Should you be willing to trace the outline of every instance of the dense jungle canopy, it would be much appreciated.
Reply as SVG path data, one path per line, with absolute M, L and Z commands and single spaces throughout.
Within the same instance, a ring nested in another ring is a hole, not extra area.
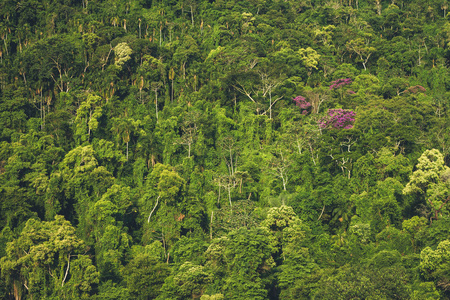
M 450 299 L 450 17 L 448 0 L 229 0 L 157 0 L 1 0 L 0 13 L 0 299 L 372 299 Z

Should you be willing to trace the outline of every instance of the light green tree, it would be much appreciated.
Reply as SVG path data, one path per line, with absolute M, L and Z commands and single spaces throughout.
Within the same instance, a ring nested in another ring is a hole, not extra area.
M 83 143 L 90 140 L 91 132 L 97 130 L 99 124 L 98 120 L 102 115 L 102 98 L 97 95 L 93 95 L 89 93 L 86 97 L 86 100 L 82 102 L 77 111 L 75 122 L 76 127 L 75 134 L 78 138 L 79 144 Z
M 440 288 L 445 291 L 450 291 L 450 278 L 449 274 L 450 264 L 450 240 L 445 240 L 440 242 L 435 251 L 428 247 L 423 249 L 420 254 L 420 263 L 419 267 L 422 275 L 428 280 L 435 280 Z
M 444 210 L 445 205 L 450 199 L 450 168 L 444 164 L 444 156 L 436 149 L 431 149 L 424 152 L 418 160 L 418 164 L 416 165 L 416 169 L 411 176 L 410 180 L 403 190 L 403 194 L 407 195 L 412 194 L 417 194 L 426 198 L 427 203 L 432 211 L 432 215 L 429 220 L 438 219 L 439 214 Z
M 12 294 L 18 299 L 25 295 L 37 299 L 56 298 L 87 299 L 91 293 L 93 285 L 98 283 L 98 272 L 88 256 L 84 254 L 86 250 L 84 242 L 75 235 L 75 228 L 61 216 L 56 216 L 54 221 L 44 222 L 34 219 L 28 221 L 19 236 L 7 245 L 6 254 L 0 261 L 3 279 L 7 282 L 7 286 L 12 290 Z
M 122 68 L 125 63 L 131 59 L 131 56 L 130 56 L 133 52 L 126 42 L 123 42 L 118 44 L 114 47 L 115 61 L 115 65 L 119 67 L 120 68 Z
M 300 220 L 290 206 L 282 205 L 283 206 L 270 208 L 265 219 L 261 225 L 268 229 L 276 243 L 280 257 L 275 259 L 281 262 L 277 273 L 278 283 L 281 290 L 280 299 L 299 299 L 299 292 L 309 276 L 318 268 L 309 254 L 309 249 L 303 245 L 306 239 L 306 231 L 310 229 Z
M 359 60 L 362 64 L 364 68 L 364 70 L 368 70 L 366 66 L 368 61 L 371 56 L 376 50 L 375 48 L 369 45 L 368 38 L 371 37 L 371 34 L 367 34 L 367 38 L 365 39 L 361 37 L 351 40 L 346 43 L 346 47 L 348 50 L 353 52 L 357 54 L 359 58 Z
M 310 47 L 305 48 L 301 48 L 298 50 L 298 54 L 299 54 L 301 59 L 308 71 L 308 76 L 311 75 L 313 69 L 318 70 L 317 66 L 319 62 L 321 55 L 317 53 L 318 52 Z

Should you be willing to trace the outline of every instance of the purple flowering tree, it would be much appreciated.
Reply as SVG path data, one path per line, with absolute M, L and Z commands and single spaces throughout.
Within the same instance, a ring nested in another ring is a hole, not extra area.
M 350 78 L 340 78 L 342 79 L 338 79 L 332 82 L 329 88 L 329 90 L 336 90 L 339 95 L 341 101 L 343 100 L 345 91 L 343 88 L 344 87 L 349 85 L 352 84 L 352 79 Z M 351 94 L 355 94 L 354 93 L 353 91 L 347 91 L 347 93 Z
M 304 115 L 308 114 L 309 111 L 308 111 L 311 106 L 311 103 L 307 101 L 305 97 L 301 96 L 296 96 L 298 97 L 293 98 L 294 103 L 302 110 L 302 114 Z
M 327 116 L 319 120 L 319 127 L 322 129 L 348 129 L 352 128 L 354 123 L 356 114 L 354 111 L 341 109 L 329 109 L 327 115 Z
M 352 79 L 350 78 L 340 78 L 342 79 L 338 79 L 332 82 L 329 88 L 329 90 L 335 90 L 339 89 L 344 86 L 350 85 L 352 83 Z

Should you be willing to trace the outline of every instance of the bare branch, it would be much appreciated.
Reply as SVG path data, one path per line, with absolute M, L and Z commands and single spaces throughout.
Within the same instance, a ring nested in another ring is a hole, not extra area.
M 105 60 L 104 64 L 102 64 L 102 71 L 104 70 L 104 66 L 108 63 L 108 60 L 110 55 L 113 50 L 113 48 L 111 44 L 110 45 L 110 49 L 108 54 Z
M 66 270 L 65 275 L 62 281 L 61 287 L 65 286 L 64 285 L 64 283 L 67 277 L 70 265 L 70 252 L 68 255 L 68 264 Z
M 159 203 L 160 195 L 158 195 L 156 203 L 154 207 L 149 215 L 148 220 L 148 224 L 150 220 L 150 219 L 158 204 Z
M 251 94 L 247 91 L 243 85 L 237 81 L 237 84 L 241 87 L 239 87 L 235 85 L 232 86 L 241 93 L 247 96 L 252 102 L 256 103 L 256 101 L 252 98 Z
M 284 96 L 282 96 L 278 98 L 272 102 L 272 103 L 267 110 L 263 113 L 260 115 L 265 115 L 267 112 L 268 111 L 272 108 L 277 101 L 282 99 Z
M 321 213 L 318 219 L 317 218 L 318 222 L 321 218 L 324 212 L 325 206 L 325 204 L 322 209 Z

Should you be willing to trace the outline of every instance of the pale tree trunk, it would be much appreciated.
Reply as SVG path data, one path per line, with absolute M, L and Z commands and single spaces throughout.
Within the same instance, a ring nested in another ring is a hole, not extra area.
M 172 83 L 171 86 L 171 103 L 173 103 L 174 95 L 174 81 L 172 78 L 171 83 Z
M 281 175 L 283 186 L 284 191 L 286 191 L 287 178 L 282 174 Z
M 311 143 L 309 143 L 309 144 L 311 155 L 312 160 L 314 165 L 316 165 L 316 162 L 314 158 L 314 154 L 313 149 Z
M 381 9 L 381 1 L 379 0 L 375 0 L 375 5 L 377 10 L 377 14 L 380 15 L 381 15 L 382 10 Z
M 161 48 L 162 42 L 162 23 L 160 26 L 160 36 L 159 45 Z
M 16 300 L 21 300 L 21 294 L 19 290 L 19 288 L 17 283 L 18 282 L 14 280 L 13 286 L 13 290 L 14 298 Z
M 155 91 L 155 105 L 156 117 L 157 122 L 158 120 L 158 98 L 157 91 Z
M 43 103 L 43 100 L 42 89 L 41 87 L 40 96 L 40 107 L 41 123 L 41 130 L 44 130 L 45 126 L 45 111 Z
M 270 104 L 269 111 L 269 119 L 272 119 L 272 101 L 271 92 L 269 92 L 269 100 Z
M 210 240 L 212 240 L 212 234 L 213 220 L 213 215 L 214 211 L 211 212 L 210 227 Z
M 302 153 L 302 145 L 301 147 L 298 137 L 296 141 L 297 142 L 297 146 L 299 154 L 300 156 Z
M 233 160 L 232 155 L 232 151 L 230 148 L 229 153 L 230 151 L 230 168 L 231 174 L 229 175 L 233 175 L 234 173 Z

